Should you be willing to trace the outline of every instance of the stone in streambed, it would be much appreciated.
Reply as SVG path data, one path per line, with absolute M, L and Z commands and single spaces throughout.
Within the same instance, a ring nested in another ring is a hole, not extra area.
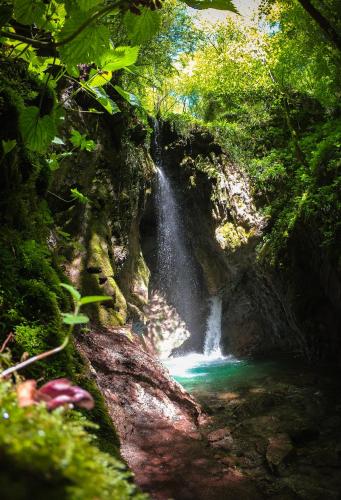
M 211 442 L 211 446 L 214 448 L 219 449 L 230 451 L 232 449 L 233 445 L 233 439 L 231 435 L 226 435 L 225 437 L 219 440 Z
M 223 439 L 227 436 L 230 436 L 230 428 L 226 427 L 224 428 L 218 429 L 214 431 L 213 431 L 207 435 L 207 439 L 211 442 L 214 442 L 219 441 Z
M 254 436 L 259 436 L 263 437 L 268 438 L 275 434 L 279 433 L 281 426 L 279 419 L 274 416 L 270 415 L 264 415 L 260 416 L 249 418 L 242 421 L 238 426 L 241 430 L 246 432 Z
M 269 438 L 268 443 L 269 443 L 266 452 L 266 458 L 269 465 L 271 469 L 275 469 L 288 459 L 292 454 L 294 450 L 292 443 L 288 435 L 283 433 L 284 434 L 278 434 L 274 436 Z
M 220 459 L 221 463 L 229 467 L 236 467 L 239 463 L 239 457 L 232 455 L 227 455 L 229 456 L 221 457 Z
M 233 440 L 232 436 L 228 427 L 223 428 L 219 429 L 213 431 L 207 435 L 207 438 L 213 448 L 221 449 L 225 450 L 229 450 L 232 448 L 233 444 Z

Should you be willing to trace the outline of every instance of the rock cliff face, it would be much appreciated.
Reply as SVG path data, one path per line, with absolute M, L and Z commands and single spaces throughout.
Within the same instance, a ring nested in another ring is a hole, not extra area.
M 341 234 L 329 248 L 322 242 L 313 220 L 300 222 L 290 238 L 284 262 L 284 268 L 280 274 L 283 289 L 292 308 L 293 314 L 303 334 L 305 351 L 310 360 L 318 359 L 323 363 L 341 364 L 341 271 L 340 258 Z
M 299 341 L 296 337 L 295 324 L 291 319 L 284 297 L 274 278 L 257 264 L 255 249 L 260 240 L 265 223 L 254 206 L 248 181 L 242 170 L 232 163 L 210 134 L 194 128 L 187 136 L 179 134 L 167 123 L 162 123 L 161 128 L 162 164 L 175 189 L 181 208 L 187 236 L 198 271 L 202 308 L 199 315 L 200 326 L 191 330 L 192 336 L 182 345 L 181 352 L 192 350 L 202 351 L 203 347 L 207 312 L 207 301 L 210 296 L 220 294 L 223 300 L 222 340 L 224 352 L 243 357 L 268 355 L 273 350 L 299 349 Z M 141 222 L 142 250 L 151 272 L 151 284 L 157 269 L 156 255 L 157 237 L 156 232 L 155 197 L 148 200 Z
M 101 118 L 70 112 L 69 122 L 65 126 L 65 139 L 71 126 L 95 140 L 97 147 L 93 153 L 81 152 L 64 160 L 56 174 L 48 196 L 58 226 L 50 239 L 66 258 L 63 264 L 72 281 L 86 293 L 111 294 L 113 301 L 90 310 L 92 318 L 101 327 L 121 325 L 127 321 L 153 339 L 155 351 L 168 356 L 174 347 L 179 352 L 203 349 L 208 298 L 219 293 L 223 301 L 222 338 L 224 351 L 242 357 L 261 357 L 277 351 L 294 352 L 311 357 L 340 359 L 339 331 L 341 322 L 339 308 L 341 291 L 337 251 L 328 252 L 321 247 L 312 227 L 302 224 L 290 238 L 286 265 L 280 269 L 269 269 L 257 260 L 256 249 L 266 228 L 266 222 L 259 214 L 254 205 L 248 180 L 241 168 L 234 164 L 209 133 L 197 127 L 186 133 L 178 133 L 170 123 L 160 122 L 160 142 L 163 166 L 175 189 L 181 209 L 190 251 L 194 262 L 200 307 L 187 325 L 190 337 L 180 318 L 176 319 L 174 342 L 166 318 L 157 317 L 149 302 L 157 273 L 157 225 L 155 189 L 155 169 L 151 156 L 155 156 L 155 141 L 148 139 L 146 130 L 131 118 Z M 90 203 L 86 205 L 61 201 L 69 198 L 70 188 L 76 188 L 89 197 Z M 173 304 L 169 303 L 164 310 L 171 310 Z M 66 233 L 72 235 L 72 244 Z M 153 319 L 148 320 L 149 312 Z
M 139 222 L 145 201 L 145 195 L 154 168 L 147 150 L 146 133 L 135 136 L 134 120 L 126 117 L 119 119 L 87 115 L 85 120 L 81 112 L 70 112 L 61 137 L 66 141 L 71 128 L 75 128 L 96 142 L 96 149 L 92 152 L 80 152 L 64 160 L 56 174 L 49 192 L 49 201 L 56 223 L 56 228 L 52 237 L 59 252 L 65 254 L 64 269 L 74 284 L 86 293 L 112 296 L 113 300 L 103 305 L 92 307 L 90 311 L 92 320 L 103 327 L 108 327 L 123 324 L 127 321 L 135 321 L 141 318 L 143 306 L 147 303 L 149 274 L 141 252 L 139 238 Z M 75 200 L 71 203 L 66 203 L 70 198 L 70 191 L 73 187 L 88 197 L 88 203 L 82 204 Z M 69 234 L 73 238 L 69 242 Z
M 197 127 L 186 133 L 178 133 L 172 124 L 160 122 L 160 129 L 163 165 L 176 190 L 177 196 L 182 208 L 182 213 L 188 239 L 200 279 L 202 309 L 198 314 L 198 326 L 191 329 L 192 335 L 182 347 L 182 351 L 202 350 L 204 340 L 207 297 L 220 294 L 223 300 L 222 339 L 224 351 L 242 357 L 263 357 L 277 352 L 292 353 L 305 356 L 310 359 L 340 360 L 340 324 L 341 285 L 338 245 L 337 240 L 330 249 L 324 248 L 314 228 L 314 221 L 300 222 L 288 241 L 288 249 L 281 267 L 269 267 L 256 249 L 267 230 L 267 221 L 261 217 L 255 206 L 247 177 L 243 170 L 232 162 L 210 134 Z M 151 271 L 151 285 L 156 271 L 156 233 L 155 198 L 149 197 L 140 225 L 143 254 Z

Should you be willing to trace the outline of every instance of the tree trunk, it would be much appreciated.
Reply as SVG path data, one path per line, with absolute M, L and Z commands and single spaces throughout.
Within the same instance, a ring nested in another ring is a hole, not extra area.
M 310 0 L 298 0 L 302 6 L 317 23 L 324 32 L 328 39 L 341 51 L 341 37 L 338 33 L 326 18 L 322 15 L 320 11 L 315 8 L 312 4 Z
M 293 123 L 292 120 L 290 112 L 290 106 L 288 100 L 286 96 L 283 96 L 282 102 L 286 120 L 292 139 L 295 149 L 296 157 L 297 161 L 303 165 L 308 166 L 304 153 L 302 150 L 299 142 L 297 133 Z

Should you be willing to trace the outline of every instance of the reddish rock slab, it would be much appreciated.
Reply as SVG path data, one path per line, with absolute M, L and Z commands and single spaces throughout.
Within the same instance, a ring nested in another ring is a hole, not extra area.
M 109 412 L 120 437 L 122 455 L 135 475 L 135 482 L 155 500 L 219 500 L 228 499 L 245 500 L 262 498 L 253 483 L 236 470 L 229 468 L 213 455 L 216 451 L 201 434 L 200 425 L 205 422 L 206 418 L 199 404 L 178 384 L 171 378 L 167 370 L 155 357 L 144 350 L 137 340 L 132 342 L 122 333 L 116 330 L 94 331 L 78 339 L 78 348 L 89 361 L 96 381 L 106 400 Z

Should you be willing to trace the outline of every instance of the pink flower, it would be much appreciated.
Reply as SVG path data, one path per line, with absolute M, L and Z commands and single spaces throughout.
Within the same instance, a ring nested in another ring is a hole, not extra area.
M 67 405 L 70 406 L 76 405 L 89 410 L 94 407 L 94 401 L 89 392 L 77 386 L 73 386 L 71 381 L 67 379 L 58 379 L 47 382 L 40 389 L 36 389 L 36 383 L 34 380 L 26 381 L 18 386 L 17 392 L 20 406 L 26 406 L 43 401 L 45 402 L 48 409 L 52 410 L 58 407 Z M 29 392 L 29 397 L 27 397 L 27 392 Z

